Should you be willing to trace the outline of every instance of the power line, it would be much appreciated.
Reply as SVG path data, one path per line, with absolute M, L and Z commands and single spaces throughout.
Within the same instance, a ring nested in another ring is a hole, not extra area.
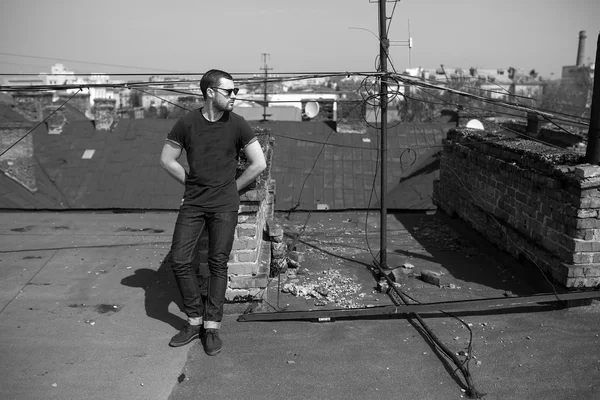
M 374 71 L 355 71 L 347 70 L 345 71 L 289 71 L 277 72 L 277 75 L 290 75 L 303 76 L 307 79 L 314 77 L 339 76 L 351 76 L 372 74 Z M 139 73 L 129 72 L 107 73 L 70 73 L 67 75 L 80 76 L 88 76 L 101 74 L 115 76 L 171 76 L 175 75 L 184 76 L 202 76 L 206 72 L 183 72 L 173 71 L 171 72 L 157 72 Z M 63 76 L 67 74 L 34 73 L 0 73 L 0 76 L 31 76 L 36 75 L 50 76 L 54 75 Z M 229 72 L 233 76 L 256 76 L 258 72 L 248 72 L 241 71 L 237 72 Z
M 77 60 L 70 59 L 66 59 L 54 57 L 48 57 L 27 55 L 12 53 L 4 52 L 0 52 L 0 55 L 5 55 L 17 57 L 27 58 L 48 60 L 68 62 L 83 64 L 95 65 L 104 66 L 135 69 L 150 70 L 156 70 L 158 69 L 136 66 L 131 66 L 118 64 L 114 64 L 94 62 Z M 168 72 L 176 72 L 171 70 L 159 69 L 159 71 Z

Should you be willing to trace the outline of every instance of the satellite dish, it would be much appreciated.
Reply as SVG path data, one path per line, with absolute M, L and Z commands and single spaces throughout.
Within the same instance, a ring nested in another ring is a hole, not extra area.
M 304 112 L 307 118 L 314 118 L 319 112 L 319 106 L 318 102 L 314 101 L 310 101 L 306 103 L 305 107 Z
M 480 130 L 484 130 L 484 126 L 483 125 L 480 121 L 476 119 L 473 119 L 469 121 L 466 126 L 468 128 Z

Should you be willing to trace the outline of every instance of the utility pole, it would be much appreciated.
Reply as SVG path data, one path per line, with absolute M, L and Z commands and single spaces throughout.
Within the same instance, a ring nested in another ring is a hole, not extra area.
M 408 49 L 408 56 L 409 70 L 411 67 L 411 56 L 412 42 L 412 38 L 410 28 L 410 19 L 408 19 Z
M 389 41 L 387 37 L 386 24 L 386 0 L 379 0 L 379 24 L 380 60 L 381 77 L 380 94 L 381 120 L 381 144 L 380 148 L 381 170 L 380 179 L 381 196 L 380 221 L 381 226 L 380 263 L 381 268 L 387 268 L 387 207 L 386 203 L 387 180 L 387 104 L 388 100 L 387 73 L 387 63 L 389 47 Z
M 600 65 L 600 33 L 598 39 L 595 63 L 596 67 L 594 75 L 594 80 L 592 96 L 590 123 L 588 134 L 588 141 L 585 160 L 591 164 L 600 165 L 600 75 L 598 72 L 598 65 Z
M 267 121 L 267 117 L 271 115 L 267 113 L 267 89 L 268 71 L 273 69 L 267 66 L 267 57 L 271 54 L 267 53 L 262 53 L 263 61 L 263 67 L 260 69 L 264 70 L 264 87 L 263 108 L 263 122 Z

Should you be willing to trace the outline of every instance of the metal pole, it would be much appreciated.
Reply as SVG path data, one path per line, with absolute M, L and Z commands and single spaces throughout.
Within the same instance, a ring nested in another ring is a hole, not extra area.
M 267 57 L 270 55 L 267 53 L 262 53 L 263 57 L 263 61 L 264 79 L 264 83 L 263 104 L 263 118 L 262 122 L 267 121 L 267 117 L 270 116 L 267 112 L 267 91 L 268 71 L 272 69 L 268 67 L 267 62 Z
M 600 75 L 597 73 L 598 65 L 600 65 L 600 33 L 598 37 L 595 62 L 596 68 L 594 79 L 589 130 L 588 135 L 588 141 L 585 158 L 588 163 L 593 164 L 600 165 Z
M 380 219 L 381 223 L 380 268 L 387 268 L 387 207 L 386 203 L 387 179 L 387 93 L 387 62 L 389 46 L 386 29 L 386 0 L 379 0 L 379 27 L 380 49 L 381 82 L 380 89 L 381 125 L 381 147 L 380 151 L 381 167 L 381 182 L 380 186 L 381 190 L 381 200 Z
M 412 40 L 410 28 L 410 19 L 408 19 L 408 37 L 409 35 L 408 42 L 408 56 L 409 70 L 411 67 L 411 58 Z

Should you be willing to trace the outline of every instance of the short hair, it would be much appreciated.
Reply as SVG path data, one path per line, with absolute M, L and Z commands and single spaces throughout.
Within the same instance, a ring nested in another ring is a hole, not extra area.
M 204 74 L 201 79 L 200 84 L 200 88 L 205 100 L 207 96 L 207 89 L 210 87 L 217 87 L 220 83 L 220 79 L 223 78 L 230 80 L 233 80 L 233 77 L 228 73 L 224 71 L 215 69 L 211 69 Z

